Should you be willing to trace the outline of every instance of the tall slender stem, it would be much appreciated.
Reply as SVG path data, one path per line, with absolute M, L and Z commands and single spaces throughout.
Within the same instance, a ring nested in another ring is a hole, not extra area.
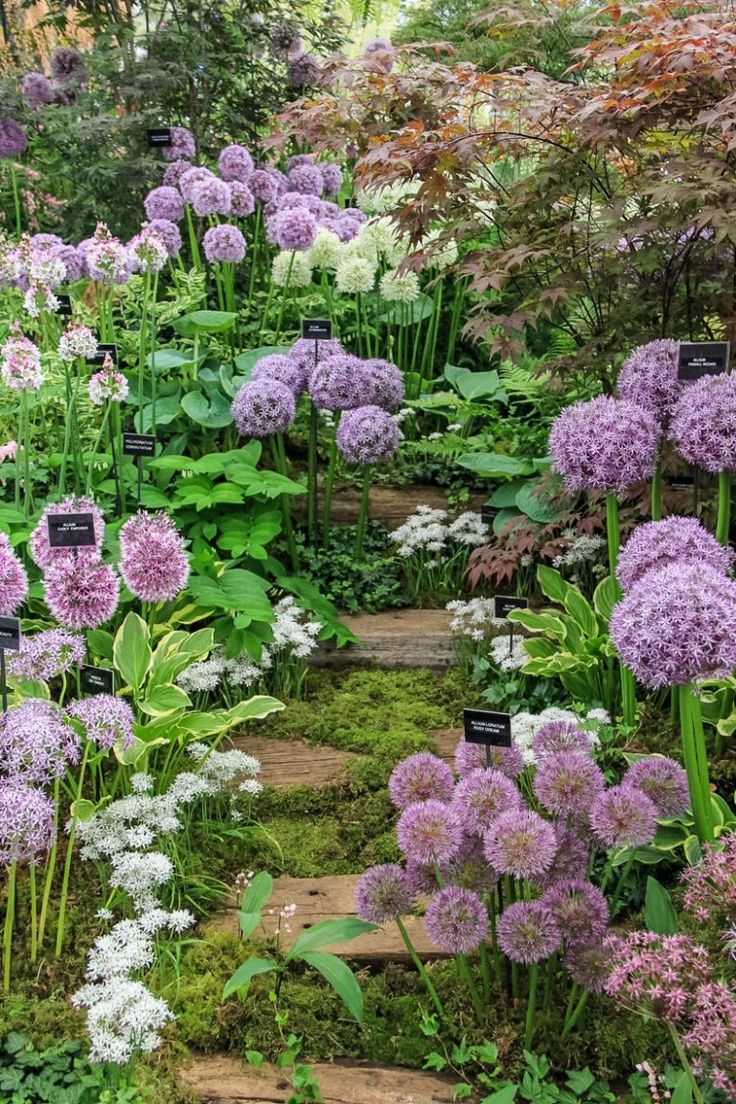
M 718 473 L 718 508 L 716 532 L 716 538 L 721 544 L 728 545 L 730 526 L 731 500 L 731 473 L 726 470 Z
M 584 989 L 577 1003 L 574 1008 L 568 1007 L 568 1014 L 566 1017 L 561 1035 L 561 1041 L 565 1040 L 579 1022 L 586 1007 L 589 995 L 589 990 Z
M 280 497 L 284 525 L 292 568 L 297 571 L 299 567 L 299 558 L 292 524 L 290 503 L 288 494 L 283 493 Z M 284 443 L 282 434 L 274 434 L 271 439 L 273 457 L 275 466 L 282 476 L 288 476 Z
M 620 589 L 616 580 L 616 569 L 619 555 L 620 539 L 618 501 L 613 493 L 607 493 L 606 498 L 606 506 L 607 536 L 610 573 L 616 589 L 616 593 L 620 596 Z M 636 688 L 632 672 L 621 662 L 620 670 L 622 718 L 625 725 L 633 726 L 636 718 Z
M 668 1028 L 676 1051 L 684 1072 L 686 1073 L 690 1081 L 696 1104 L 703 1104 L 703 1096 L 694 1074 L 681 1040 L 676 1029 L 672 1024 L 668 1024 Z
M 5 993 L 9 993 L 10 985 L 12 941 L 15 913 L 15 905 L 17 874 L 17 861 L 13 861 L 10 866 L 8 878 L 8 884 L 3 941 L 3 989 Z
M 319 412 L 314 403 L 310 399 L 309 426 L 308 459 L 308 531 L 311 544 L 315 542 L 317 519 L 317 459 L 319 420 Z
M 13 193 L 16 228 L 17 235 L 20 237 L 22 233 L 22 219 L 20 197 L 16 170 L 12 160 L 9 164 L 12 191 Z
M 403 941 L 406 947 L 412 962 L 417 970 L 438 1013 L 442 1018 L 446 1018 L 444 1008 L 433 984 L 423 964 L 418 956 L 404 924 L 401 918 L 397 918 L 396 923 Z
M 482 1025 L 485 1019 L 485 1011 L 479 994 L 476 986 L 473 980 L 467 957 L 459 953 L 456 957 L 456 962 L 459 974 L 463 982 L 467 986 L 479 1025 Z
M 661 443 L 657 453 L 651 488 L 651 519 L 654 521 L 662 519 L 662 495 L 663 487 L 662 466 Z
M 31 929 L 31 944 L 30 951 L 31 963 L 34 965 L 37 959 L 38 947 L 38 918 L 37 899 L 36 876 L 35 866 L 31 863 L 29 870 L 29 886 Z
M 76 834 L 77 817 L 72 810 L 71 821 L 64 868 L 60 901 L 55 951 L 56 957 L 60 956 L 62 950 L 64 937 L 64 929 L 70 874 Z M 81 799 L 83 783 L 88 758 L 90 743 L 85 746 L 76 788 L 75 804 Z
M 529 969 L 529 988 L 526 1013 L 524 1046 L 526 1050 L 530 1049 L 533 1040 L 536 1022 L 536 1012 L 539 968 L 538 963 L 533 963 Z
M 713 839 L 712 815 L 710 809 L 710 793 L 707 783 L 707 772 L 704 786 L 700 770 L 696 745 L 698 740 L 703 740 L 702 723 L 698 715 L 694 722 L 692 705 L 693 689 L 691 683 L 679 686 L 681 736 L 686 770 L 689 785 L 692 811 L 697 835 L 701 842 Z
M 327 471 L 325 481 L 323 509 L 323 545 L 325 550 L 329 549 L 330 540 L 332 500 L 337 460 L 337 448 L 336 439 L 337 423 L 334 429 L 334 434 L 331 443 Z
M 54 783 L 54 830 L 53 841 L 48 858 L 44 888 L 42 899 L 39 927 L 39 946 L 43 945 L 48 910 L 55 871 L 58 847 L 59 806 L 60 796 L 60 782 L 57 778 Z
M 358 561 L 362 558 L 364 541 L 368 519 L 370 500 L 370 480 L 371 470 L 368 464 L 364 469 L 363 482 L 360 505 L 360 509 L 356 534 L 355 554 Z

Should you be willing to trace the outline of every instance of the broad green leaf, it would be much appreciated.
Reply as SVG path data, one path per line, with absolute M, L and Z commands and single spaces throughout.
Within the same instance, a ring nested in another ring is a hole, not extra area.
M 566 508 L 561 506 L 544 493 L 540 493 L 540 484 L 526 483 L 517 493 L 515 497 L 515 505 L 521 512 L 534 521 L 543 524 L 547 524 L 559 520 L 567 512 Z
M 181 415 L 180 390 L 176 394 L 163 396 L 158 399 L 156 405 L 156 421 L 157 427 L 170 424 L 175 418 Z M 147 404 L 140 410 L 136 411 L 134 418 L 134 426 L 136 431 L 140 433 L 149 433 L 153 426 L 153 409 L 152 404 Z M 145 461 L 147 466 L 152 461 Z
M 376 926 L 356 918 L 347 917 L 339 919 L 319 921 L 301 933 L 294 942 L 287 956 L 287 962 L 297 956 L 303 957 L 304 953 L 337 943 L 347 942 L 357 937 L 377 930 Z
M 222 333 L 232 328 L 236 321 L 238 315 L 232 312 L 205 310 L 198 310 L 189 313 L 174 321 L 172 325 L 176 331 L 187 336 L 192 336 L 196 333 Z
M 334 955 L 328 953 L 312 951 L 301 954 L 300 958 L 319 972 L 331 986 L 344 1003 L 351 1015 L 361 1024 L 363 1018 L 363 996 L 359 985 L 352 971 L 347 964 Z
M 513 623 L 518 623 L 531 632 L 544 632 L 549 634 L 560 641 L 564 639 L 565 633 L 565 623 L 562 618 L 553 613 L 542 612 L 538 613 L 531 610 L 521 609 L 511 610 L 506 619 Z
M 508 537 L 521 525 L 525 524 L 527 519 L 514 508 L 500 509 L 493 521 L 492 527 L 494 534 L 498 536 L 503 535 Z
M 670 1098 L 670 1104 L 692 1104 L 693 1093 L 691 1080 L 689 1072 L 683 1071 L 680 1075 Z
M 233 420 L 230 403 L 227 398 L 219 392 L 213 392 L 209 398 L 201 391 L 190 391 L 181 398 L 181 407 L 194 422 L 206 428 L 222 428 L 231 424 Z
M 181 710 L 187 709 L 192 703 L 190 698 L 180 687 L 173 685 L 162 685 L 154 688 L 140 704 L 141 710 L 149 716 L 160 717 Z
M 516 1098 L 519 1088 L 518 1084 L 510 1084 L 493 1092 L 482 1099 L 481 1104 L 511 1104 Z
M 551 656 L 556 651 L 555 644 L 551 641 L 542 637 L 530 638 L 524 640 L 524 649 L 530 658 L 545 658 Z
M 657 879 L 650 875 L 647 877 L 645 901 L 645 920 L 648 930 L 654 933 L 665 936 L 676 935 L 678 928 L 677 916 L 669 894 Z
M 600 582 L 596 587 L 593 597 L 593 604 L 597 613 L 607 625 L 610 618 L 613 607 L 620 598 L 620 593 L 618 585 L 614 577 L 609 575 Z
M 240 374 L 244 377 L 243 382 L 249 380 L 254 366 L 263 357 L 277 354 L 281 355 L 285 355 L 290 351 L 290 346 L 266 346 L 251 350 L 247 350 L 237 355 L 234 359 L 235 366 Z
M 565 598 L 570 588 L 570 584 L 564 579 L 558 570 L 542 564 L 537 567 L 537 579 L 543 594 L 561 605 L 564 605 Z
M 149 353 L 146 359 L 147 367 L 154 368 L 158 372 L 180 368 L 184 365 L 189 365 L 193 363 L 192 354 L 187 355 L 176 349 L 170 348 L 162 348 L 157 350 L 152 354 Z
M 459 465 L 479 475 L 490 478 L 513 477 L 532 473 L 533 466 L 530 460 L 497 453 L 469 453 L 457 459 Z
M 261 577 L 243 569 L 235 568 L 225 572 L 216 579 L 196 576 L 190 580 L 189 588 L 198 603 L 212 608 L 232 611 L 244 614 L 250 620 L 264 621 L 270 624 L 273 620 L 273 610 L 268 597 L 268 582 Z
M 236 912 L 241 939 L 245 940 L 249 938 L 262 921 L 262 914 L 259 912 L 247 912 L 240 910 Z
M 693 834 L 688 837 L 683 845 L 686 858 L 690 867 L 695 865 L 702 859 L 702 848 L 697 836 Z
M 598 622 L 592 607 L 579 590 L 575 587 L 570 587 L 564 601 L 565 608 L 586 636 L 595 637 L 599 630 Z
M 133 612 L 129 612 L 116 635 L 113 647 L 113 663 L 128 686 L 136 693 L 140 691 L 152 663 L 152 651 L 150 645 L 150 630 L 141 617 Z
M 455 385 L 462 396 L 468 400 L 482 399 L 504 403 L 508 402 L 508 396 L 503 388 L 497 370 L 489 371 L 470 371 L 458 377 Z
M 96 629 L 94 630 L 89 630 L 86 635 L 89 652 L 96 658 L 101 658 L 111 662 L 113 658 L 113 638 L 112 634 L 102 629 Z
M 273 877 L 266 871 L 260 871 L 253 879 L 243 895 L 240 906 L 243 911 L 249 913 L 261 913 L 272 894 L 273 886 Z
M 262 719 L 275 712 L 285 709 L 285 703 L 267 695 L 256 695 L 246 700 L 238 703 L 224 712 L 228 728 L 243 724 L 248 721 Z
M 134 766 L 145 753 L 147 749 L 150 745 L 142 740 L 138 736 L 134 736 L 133 744 L 129 744 L 124 748 L 116 743 L 113 749 L 113 752 L 117 761 L 126 766 Z
M 488 500 L 488 505 L 499 508 L 509 508 L 514 507 L 517 493 L 527 484 L 527 480 L 523 478 L 516 478 L 507 483 L 503 483 L 493 492 Z
M 269 972 L 277 968 L 275 963 L 269 960 L 254 957 L 250 958 L 237 969 L 225 985 L 223 991 L 222 1000 L 226 999 L 235 992 L 240 991 L 245 995 L 253 977 Z
M 95 803 L 87 799 L 80 799 L 71 803 L 70 810 L 71 816 L 76 819 L 82 821 L 87 821 L 96 813 L 96 807 Z

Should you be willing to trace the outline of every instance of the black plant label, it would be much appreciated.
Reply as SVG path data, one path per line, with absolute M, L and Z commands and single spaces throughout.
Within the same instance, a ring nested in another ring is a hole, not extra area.
M 95 545 L 94 519 L 93 513 L 61 513 L 48 515 L 48 535 L 51 548 L 70 548 L 89 547 Z
M 730 357 L 730 342 L 684 342 L 679 345 L 678 378 L 682 380 L 696 380 L 706 376 L 722 374 L 728 370 Z
M 0 648 L 5 650 L 18 651 L 20 648 L 21 634 L 21 627 L 19 618 L 9 617 L 0 617 Z
M 148 140 L 148 145 L 150 148 L 169 147 L 172 145 L 172 137 L 170 128 L 149 128 L 147 132 Z
M 92 666 L 85 666 L 80 669 L 80 684 L 81 690 L 85 695 L 114 694 L 114 674 L 113 670 Z
M 496 595 L 494 598 L 494 610 L 496 618 L 506 618 L 511 611 L 515 609 L 528 608 L 528 599 L 520 596 L 512 596 Z
M 466 708 L 463 712 L 464 732 L 466 742 L 490 746 L 511 747 L 511 717 L 509 713 L 471 709 Z
M 128 433 L 123 433 L 123 454 L 132 456 L 151 457 L 155 456 L 156 439 L 155 435 Z
M 321 319 L 303 319 L 301 326 L 302 338 L 309 340 L 330 340 L 332 337 L 332 324 L 331 320 Z
M 72 303 L 70 295 L 65 293 L 61 293 L 57 295 L 58 307 L 57 313 L 61 316 L 67 317 L 71 317 L 73 313 Z
M 118 358 L 117 345 L 110 343 L 100 343 L 94 356 L 86 359 L 86 364 L 98 366 L 103 364 L 106 356 L 108 353 L 113 364 L 117 364 Z

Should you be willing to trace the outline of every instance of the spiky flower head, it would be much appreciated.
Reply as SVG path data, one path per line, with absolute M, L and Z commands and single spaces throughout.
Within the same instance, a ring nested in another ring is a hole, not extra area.
M 466 777 L 472 772 L 478 769 L 489 767 L 500 772 L 508 778 L 513 779 L 517 778 L 523 770 L 525 765 L 523 755 L 517 746 L 513 744 L 509 748 L 493 746 L 488 748 L 488 756 L 484 746 L 472 743 L 461 738 L 455 750 L 455 764 L 456 770 L 461 779 Z
M 533 746 L 535 758 L 540 761 L 548 757 L 555 756 L 563 752 L 575 752 L 589 755 L 591 750 L 590 738 L 587 732 L 574 723 L 566 721 L 550 721 L 539 728 L 534 737 Z
M 703 377 L 684 388 L 675 407 L 669 431 L 670 439 L 679 453 L 690 463 L 702 469 L 713 473 L 736 470 L 736 375 L 725 373 L 720 375 Z
M 478 768 L 467 775 L 457 784 L 452 800 L 452 807 L 466 832 L 481 835 L 489 831 L 498 817 L 505 813 L 522 808 L 521 795 L 512 781 L 498 770 Z
M 673 515 L 661 520 L 648 522 L 637 526 L 621 550 L 616 571 L 617 578 L 623 590 L 627 591 L 649 571 L 663 567 L 672 562 L 689 562 L 706 565 L 726 575 L 732 570 L 735 550 L 718 542 L 696 518 Z
M 557 924 L 550 911 L 537 899 L 530 902 L 520 901 L 510 905 L 505 909 L 497 924 L 497 937 L 499 946 L 504 955 L 514 962 L 528 964 L 538 963 L 548 958 L 558 950 L 561 944 L 561 935 Z
M 364 368 L 368 378 L 369 392 L 369 404 L 377 406 L 391 412 L 397 411 L 404 401 L 405 391 L 403 373 L 394 363 L 381 359 L 368 359 L 363 362 Z
M 120 531 L 120 573 L 129 591 L 143 602 L 155 603 L 174 600 L 186 586 L 189 574 L 189 565 L 183 539 L 173 522 L 162 512 L 151 513 L 140 511 L 128 519 Z
M 48 518 L 52 515 L 61 515 L 71 513 L 91 513 L 93 517 L 93 529 L 95 542 L 93 546 L 79 548 L 76 552 L 76 557 L 86 560 L 99 558 L 105 533 L 105 523 L 102 511 L 91 498 L 71 496 L 58 503 L 50 503 L 45 506 L 38 523 L 29 540 L 29 550 L 32 558 L 39 567 L 45 569 L 55 562 L 70 557 L 70 550 L 66 548 L 51 548 L 48 533 Z
M 49 565 L 44 578 L 44 597 L 51 614 L 63 625 L 72 629 L 92 629 L 97 628 L 109 621 L 116 611 L 119 597 L 119 581 L 111 567 L 97 560 L 71 556 L 67 555 Z
M 343 246 L 337 235 L 329 226 L 319 225 L 316 232 L 315 241 L 309 251 L 308 258 L 311 266 L 320 269 L 334 270 L 343 254 Z
M 22 636 L 20 651 L 8 655 L 8 670 L 11 676 L 15 678 L 47 682 L 69 671 L 76 665 L 83 663 L 86 651 L 86 644 L 82 635 L 58 628 L 43 631 L 30 636 Z
M 166 219 L 153 219 L 145 225 L 147 229 L 156 234 L 163 244 L 169 258 L 175 257 L 180 253 L 182 246 L 182 238 L 180 230 L 176 224 Z
M 111 234 L 105 223 L 98 223 L 92 238 L 80 244 L 80 250 L 83 246 L 87 268 L 91 279 L 108 283 L 124 283 L 129 279 L 131 271 L 131 259 L 128 249 L 118 238 Z
M 454 786 L 454 781 L 451 769 L 443 760 L 428 752 L 419 752 L 398 763 L 390 776 L 388 787 L 392 802 L 398 809 L 402 810 L 415 803 L 434 799 L 448 803 L 452 797 Z
M 322 195 L 324 187 L 324 180 L 321 168 L 313 163 L 303 162 L 290 168 L 287 174 L 287 180 L 289 189 L 302 194 L 318 197 Z
M 189 160 L 182 159 L 175 160 L 166 165 L 163 176 L 163 185 L 179 188 L 180 182 L 183 175 L 194 167 Z
M 238 264 L 244 259 L 247 246 L 244 236 L 238 228 L 230 224 L 221 224 L 209 228 L 206 232 L 203 239 L 203 248 L 206 258 L 211 263 L 224 262 Z
M 356 888 L 356 913 L 362 919 L 370 923 L 383 924 L 397 920 L 411 911 L 413 904 L 413 895 L 405 871 L 397 864 L 385 864 L 371 868 L 364 873 Z
M 2 117 L 0 121 L 0 159 L 14 159 L 20 157 L 25 151 L 28 142 L 26 133 L 15 120 L 9 117 Z
M 546 874 L 553 862 L 558 844 L 553 826 L 536 813 L 525 809 L 513 809 L 499 816 L 491 825 L 485 837 L 484 848 L 487 859 L 497 872 L 536 882 Z
M 540 803 L 547 811 L 563 818 L 572 818 L 578 821 L 585 817 L 593 801 L 605 789 L 605 779 L 601 770 L 587 754 L 571 750 L 541 759 L 537 767 L 534 780 L 534 792 Z
M 372 291 L 375 283 L 376 267 L 370 260 L 359 256 L 345 256 L 339 262 L 336 268 L 335 279 L 337 290 L 344 294 L 351 294 L 366 293 Z M 340 224 L 336 223 L 334 228 L 341 240 L 351 240 L 342 237 Z M 351 232 L 356 228 L 351 227 Z
M 339 340 L 333 338 L 317 341 L 300 338 L 294 342 L 287 354 L 291 359 L 295 359 L 302 365 L 308 379 L 318 363 L 329 357 L 336 355 L 347 355 Z
M 678 377 L 679 342 L 671 339 L 657 339 L 634 349 L 621 368 L 618 379 L 618 394 L 626 401 L 649 410 L 658 422 L 665 425 L 672 414 L 682 387 Z
M 231 210 L 231 193 L 228 184 L 213 175 L 197 182 L 191 189 L 191 202 L 194 212 L 201 217 L 219 214 L 228 215 Z
M 256 381 L 261 379 L 274 380 L 289 388 L 296 397 L 305 390 L 307 382 L 307 374 L 302 361 L 294 357 L 281 354 L 272 354 L 261 358 L 256 363 L 251 374 L 251 381 Z
M 419 278 L 416 272 L 409 270 L 402 272 L 398 270 L 389 270 L 382 275 L 379 286 L 380 295 L 387 302 L 394 302 L 404 304 L 408 304 L 417 300 L 420 293 Z
M 67 708 L 68 714 L 78 720 L 83 725 L 87 739 L 93 741 L 101 750 L 116 747 L 123 751 L 134 743 L 134 715 L 130 705 L 122 699 L 109 694 L 100 694 L 74 701 Z
M 31 390 L 36 391 L 40 389 L 44 379 L 40 351 L 36 345 L 19 331 L 13 330 L 0 349 L 0 374 L 4 383 L 13 391 L 18 392 Z
M 195 188 L 200 184 L 213 179 L 217 179 L 210 170 L 202 166 L 189 166 L 179 175 L 178 185 L 180 192 L 187 203 L 192 204 Z M 224 182 L 218 181 L 226 187 Z
M 275 255 L 272 262 L 271 279 L 275 286 L 280 287 L 301 288 L 308 287 L 312 280 L 312 268 L 309 257 L 309 251 L 303 252 L 288 252 L 282 251 Z
M 21 88 L 25 103 L 31 110 L 36 109 L 54 102 L 56 94 L 52 84 L 44 73 L 36 71 L 24 74 L 21 83 Z
M 267 206 L 275 201 L 278 197 L 279 191 L 278 184 L 271 173 L 264 169 L 256 168 L 249 179 L 248 184 L 256 200 L 261 202 Z
M 231 215 L 238 217 L 246 217 L 253 213 L 256 203 L 255 196 L 248 185 L 237 180 L 230 183 L 231 207 Z
M 164 185 L 151 190 L 144 199 L 144 205 L 147 217 L 151 220 L 164 219 L 176 223 L 183 219 L 185 212 L 184 204 L 182 196 L 178 189 L 170 185 Z
M 659 424 L 648 410 L 621 399 L 600 396 L 591 400 L 574 403 L 565 408 L 554 421 L 549 438 L 549 450 L 552 456 L 553 469 L 563 477 L 567 490 L 573 492 L 584 490 L 609 492 L 624 496 L 636 485 L 652 478 L 660 433 Z
M 28 580 L 24 567 L 14 551 L 7 535 L 0 532 L 0 615 L 8 617 L 14 615 L 28 595 Z
M 233 181 L 245 183 L 254 172 L 254 163 L 250 152 L 243 146 L 236 144 L 232 144 L 223 148 L 218 157 L 218 166 L 222 179 L 229 182 Z
M 579 834 L 583 826 L 571 827 L 558 821 L 554 826 L 557 847 L 552 864 L 538 883 L 544 889 L 550 888 L 560 882 L 584 879 L 587 875 L 590 853 L 590 844 Z
M 274 218 L 269 220 L 269 238 L 284 251 L 289 252 L 308 250 L 315 243 L 317 230 L 317 222 L 314 216 L 304 207 L 297 206 L 280 211 Z
M 590 824 L 595 835 L 606 847 L 640 847 L 649 844 L 654 838 L 657 828 L 656 820 L 657 812 L 655 805 L 646 794 L 628 784 L 621 784 L 610 788 L 597 796 L 590 809 Z
M 101 370 L 90 377 L 88 385 L 88 392 L 90 400 L 94 405 L 101 406 L 106 402 L 123 403 L 128 396 L 129 386 L 126 377 L 121 373 L 115 370 L 111 359 L 107 353 Z
M 323 187 L 323 193 L 330 196 L 336 196 L 340 191 L 343 181 L 343 173 L 341 168 L 337 163 L 331 162 L 320 162 L 318 166 L 322 175 Z
M 357 464 L 372 464 L 383 463 L 391 459 L 398 448 L 400 438 L 398 426 L 389 413 L 378 406 L 367 405 L 344 411 L 337 429 L 336 438 L 338 449 L 347 461 Z
M 708 565 L 694 562 L 673 562 L 663 567 L 647 572 L 632 586 L 613 610 L 610 622 L 611 637 L 622 659 L 644 685 L 652 689 L 675 684 L 686 684 L 703 677 L 725 677 L 736 667 L 736 583 Z
M 54 835 L 54 809 L 52 801 L 39 789 L 28 785 L 19 778 L 0 779 L 0 864 L 9 865 L 14 862 L 35 864 L 50 850 Z
M 322 410 L 343 411 L 366 405 L 370 384 L 360 359 L 347 353 L 338 353 L 330 356 L 321 357 L 309 378 L 309 391 L 315 405 Z
M 319 76 L 319 66 L 315 56 L 308 53 L 303 53 L 289 62 L 287 76 L 292 87 L 301 89 L 315 84 Z
M 489 919 L 485 904 L 478 894 L 470 890 L 453 886 L 449 886 L 439 890 L 433 897 L 425 913 L 425 923 L 427 934 L 432 942 L 447 954 L 472 954 L 484 943 L 487 935 Z
M 96 355 L 98 347 L 97 337 L 88 326 L 73 324 L 59 337 L 58 352 L 61 359 L 66 362 L 71 362 L 77 358 L 90 359 Z
M 600 889 L 587 881 L 579 879 L 560 882 L 548 889 L 541 899 L 544 906 L 549 909 L 556 921 L 566 946 L 579 946 L 599 943 L 606 933 L 609 919 L 609 909 L 605 896 Z
M 68 766 L 77 763 L 80 757 L 80 744 L 78 736 L 61 709 L 54 703 L 38 698 L 27 698 L 21 703 L 0 716 L 0 769 L 10 776 L 17 777 L 30 784 L 44 785 L 53 780 L 63 777 Z
M 187 128 L 173 125 L 170 129 L 171 137 L 171 144 L 162 148 L 162 154 L 165 161 L 174 162 L 181 160 L 189 161 L 196 155 L 196 144 L 193 135 Z
M 460 849 L 463 837 L 462 829 L 452 808 L 448 804 L 433 799 L 415 803 L 404 809 L 396 827 L 398 844 L 408 861 L 425 865 L 442 864 L 452 859 Z
M 564 959 L 564 965 L 572 980 L 585 989 L 595 993 L 603 992 L 612 966 L 610 955 L 604 944 L 589 946 L 573 946 L 568 949 Z
M 631 764 L 623 779 L 623 784 L 641 790 L 654 804 L 658 817 L 667 819 L 680 816 L 688 809 L 690 799 L 687 774 L 681 765 L 673 759 L 665 756 L 653 755 L 638 760 Z
M 295 398 L 293 392 L 283 384 L 275 380 L 259 379 L 245 384 L 239 389 L 232 403 L 232 412 L 236 427 L 241 436 L 262 438 L 272 434 L 285 432 L 293 422 L 295 415 Z

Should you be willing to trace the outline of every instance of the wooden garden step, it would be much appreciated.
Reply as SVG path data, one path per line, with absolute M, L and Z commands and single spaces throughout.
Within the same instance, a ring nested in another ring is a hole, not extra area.
M 279 923 L 279 912 L 283 906 L 293 903 L 297 905 L 290 933 L 282 932 L 282 944 L 288 947 L 303 930 L 322 920 L 355 917 L 355 890 L 360 875 L 347 875 L 304 879 L 288 877 L 275 879 L 273 893 L 269 906 L 275 912 L 264 916 L 264 926 L 269 933 L 275 933 Z M 328 947 L 331 952 L 366 965 L 392 961 L 408 961 L 409 957 L 396 925 L 392 923 L 383 928 L 345 943 Z M 418 955 L 425 959 L 446 957 L 426 937 L 423 918 L 407 917 L 405 924 Z M 205 930 L 217 930 L 237 934 L 238 928 L 236 913 L 234 906 L 206 923 Z
M 338 649 L 329 643 L 322 644 L 311 660 L 317 666 L 352 666 L 369 663 L 386 668 L 418 668 L 445 669 L 456 662 L 455 646 L 450 628 L 451 614 L 443 609 L 410 609 L 371 614 L 345 615 L 342 619 L 360 641 Z
M 437 755 L 454 767 L 455 750 L 465 731 L 461 728 L 444 728 L 430 730 L 429 735 L 435 746 Z
M 261 764 L 259 779 L 264 785 L 285 789 L 299 785 L 317 788 L 341 781 L 345 778 L 345 768 L 350 761 L 360 759 L 358 755 L 326 746 L 312 746 L 303 741 L 292 739 L 271 739 L 248 734 L 233 737 L 232 743 L 234 747 L 257 758 Z
M 473 493 L 466 504 L 459 508 L 449 506 L 447 491 L 442 488 L 430 485 L 413 484 L 405 487 L 371 486 L 369 500 L 369 518 L 382 522 L 389 530 L 396 530 L 422 505 L 448 510 L 452 514 L 470 510 L 480 512 L 482 504 L 487 500 L 487 494 Z M 331 512 L 333 522 L 337 524 L 356 524 L 359 515 L 361 492 L 360 488 L 349 486 L 338 486 L 334 493 Z M 300 501 L 295 508 L 306 511 L 306 504 Z
M 428 1073 L 387 1066 L 370 1065 L 351 1062 L 316 1063 L 314 1071 L 325 1104 L 451 1104 L 453 1079 Z M 258 1071 L 231 1056 L 196 1057 L 189 1067 L 181 1070 L 180 1079 L 183 1085 L 197 1093 L 202 1104 L 282 1104 L 289 1091 L 288 1073 L 272 1065 L 265 1065 Z

